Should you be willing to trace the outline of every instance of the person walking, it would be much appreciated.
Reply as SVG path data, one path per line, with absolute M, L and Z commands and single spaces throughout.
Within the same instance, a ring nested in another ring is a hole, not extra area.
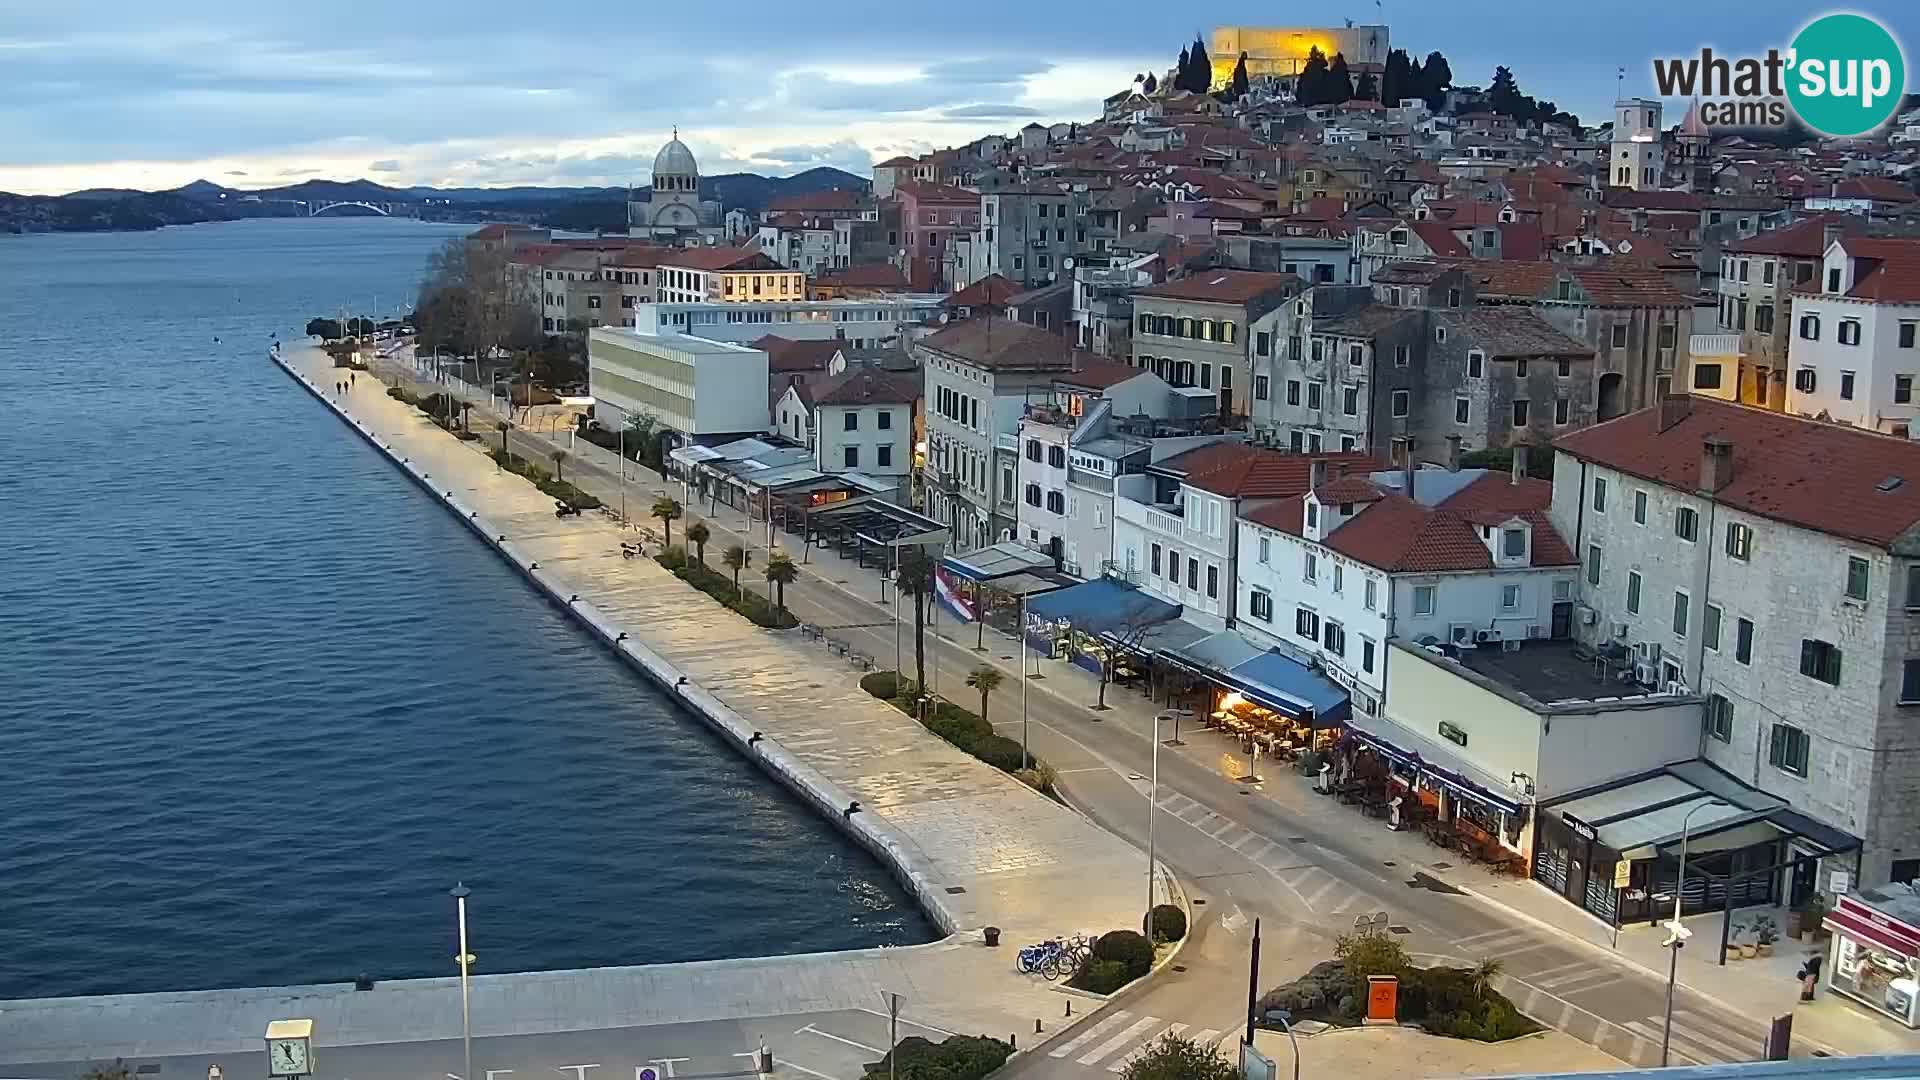
M 357 373 L 350 372 L 349 376 L 348 385 L 349 391 L 354 386 L 357 378 Z

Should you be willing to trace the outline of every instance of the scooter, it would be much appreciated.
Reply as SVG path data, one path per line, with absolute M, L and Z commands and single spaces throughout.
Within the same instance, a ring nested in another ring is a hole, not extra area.
M 555 514 L 556 518 L 563 518 L 573 516 L 579 516 L 582 512 L 579 507 L 564 503 L 560 503 L 556 505 Z
M 644 550 L 639 544 L 623 542 L 621 545 L 621 555 L 624 560 L 631 560 L 644 554 Z

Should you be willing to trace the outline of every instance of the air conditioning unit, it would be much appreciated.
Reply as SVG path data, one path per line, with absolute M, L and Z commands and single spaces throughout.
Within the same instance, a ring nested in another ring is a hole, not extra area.
M 1450 637 L 1452 642 L 1457 645 L 1467 645 L 1472 643 L 1474 635 L 1471 627 L 1462 625 L 1452 625 L 1450 629 Z
M 1527 638 L 1535 640 L 1544 639 L 1548 637 L 1548 627 L 1537 624 L 1533 624 L 1528 626 Z
M 1635 645 L 1635 652 L 1641 660 L 1650 664 L 1657 664 L 1662 658 L 1662 645 L 1657 642 L 1640 642 Z
M 1504 651 L 1510 653 L 1516 653 L 1521 651 L 1524 643 L 1521 639 L 1515 638 L 1509 638 L 1501 641 L 1500 643 Z
M 1503 633 L 1498 629 L 1487 629 L 1474 632 L 1474 639 L 1477 644 L 1500 643 L 1503 639 Z
M 1597 622 L 1598 611 L 1590 606 L 1584 605 L 1577 605 L 1576 610 L 1579 623 L 1584 626 L 1594 626 Z
M 1612 636 L 1617 640 L 1624 641 L 1629 632 L 1629 625 L 1623 622 L 1613 624 L 1613 631 Z
M 1671 695 L 1682 696 L 1689 693 L 1688 689 L 1684 683 L 1678 680 L 1668 680 L 1663 687 L 1663 692 Z
M 1643 686 L 1653 686 L 1657 680 L 1658 674 L 1655 665 L 1645 662 L 1635 662 L 1633 669 L 1635 682 Z

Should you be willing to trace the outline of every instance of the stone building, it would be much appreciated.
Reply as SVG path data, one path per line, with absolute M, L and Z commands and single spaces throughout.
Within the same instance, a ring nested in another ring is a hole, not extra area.
M 1221 415 L 1246 415 L 1251 400 L 1248 326 L 1299 293 L 1304 283 L 1295 275 L 1233 270 L 1202 270 L 1182 279 L 1135 292 L 1132 297 L 1134 317 L 1133 365 L 1153 370 L 1175 387 L 1196 387 L 1216 393 Z
M 677 128 L 673 138 L 659 150 L 654 160 L 649 197 L 643 200 L 634 191 L 628 195 L 628 229 L 630 235 L 645 235 L 663 238 L 705 237 L 716 240 L 722 231 L 719 202 L 701 199 L 699 166 L 690 149 L 677 138 Z

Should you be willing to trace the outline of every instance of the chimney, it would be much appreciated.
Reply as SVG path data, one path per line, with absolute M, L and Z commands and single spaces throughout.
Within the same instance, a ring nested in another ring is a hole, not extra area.
M 1318 490 L 1327 482 L 1327 462 L 1322 458 L 1315 458 L 1310 463 L 1310 490 Z
M 1529 445 L 1522 443 L 1513 445 L 1510 478 L 1511 484 L 1518 485 L 1527 474 L 1529 451 Z
M 1460 467 L 1462 437 L 1458 435 L 1449 435 L 1445 438 L 1448 444 L 1447 461 L 1447 467 L 1450 472 L 1457 472 Z
M 1730 441 L 1714 436 L 1709 436 L 1704 440 L 1700 466 L 1699 488 L 1702 492 L 1710 494 L 1717 493 L 1730 484 L 1733 478 L 1733 445 Z
M 1689 395 L 1679 394 L 1669 394 L 1659 401 L 1659 412 L 1657 432 L 1665 432 L 1689 417 L 1692 411 L 1692 400 Z
M 1844 238 L 1845 234 L 1845 227 L 1836 221 L 1823 226 L 1821 251 L 1823 256 L 1826 250 L 1836 242 Z

